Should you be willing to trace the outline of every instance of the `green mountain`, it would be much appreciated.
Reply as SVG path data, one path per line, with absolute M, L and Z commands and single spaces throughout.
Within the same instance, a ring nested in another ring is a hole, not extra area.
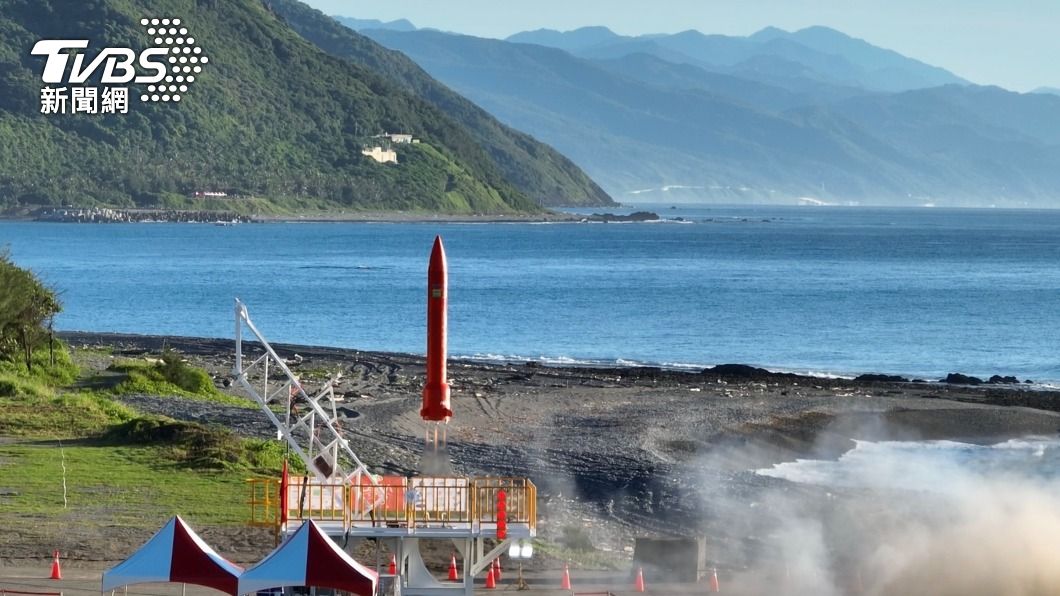
M 390 50 L 344 26 L 334 19 L 295 0 L 269 0 L 271 8 L 288 22 L 293 29 L 328 53 L 383 75 L 442 111 L 466 128 L 473 138 L 489 153 L 506 179 L 519 190 L 544 206 L 601 206 L 614 204 L 611 198 L 573 162 L 552 148 L 523 133 L 504 125 L 489 113 L 437 81 L 402 53 Z
M 186 198 L 197 191 L 222 191 L 237 197 L 211 201 L 208 207 L 238 210 L 275 207 L 356 210 L 422 210 L 468 213 L 534 212 L 541 208 L 512 183 L 477 138 L 441 110 L 369 68 L 329 56 L 298 35 L 264 2 L 249 0 L 0 0 L 0 209 L 63 204 L 157 207 L 204 206 Z M 41 114 L 43 58 L 29 53 L 40 39 L 89 39 L 86 65 L 103 46 L 143 49 L 152 41 L 139 21 L 146 17 L 179 17 L 209 61 L 180 102 L 141 102 L 145 85 L 130 84 L 128 114 Z M 422 143 L 394 145 L 399 164 L 380 164 L 360 153 L 380 131 L 411 133 Z M 253 202 L 246 197 L 270 200 Z

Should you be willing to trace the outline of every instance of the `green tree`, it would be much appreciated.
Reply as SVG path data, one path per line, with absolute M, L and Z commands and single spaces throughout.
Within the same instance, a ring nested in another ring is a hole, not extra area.
M 11 261 L 9 253 L 5 250 L 0 253 L 0 358 L 15 362 L 21 357 L 28 370 L 32 370 L 32 359 L 33 351 L 51 339 L 51 326 L 54 315 L 61 311 L 61 306 L 57 294 L 45 285 L 31 272 L 17 266 Z

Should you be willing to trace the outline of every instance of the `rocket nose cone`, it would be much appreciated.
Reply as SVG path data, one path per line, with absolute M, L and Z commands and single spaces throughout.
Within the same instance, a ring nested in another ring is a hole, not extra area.
M 429 269 L 442 268 L 446 267 L 446 260 L 444 248 L 441 237 L 440 236 L 436 236 L 432 250 L 429 265 Z

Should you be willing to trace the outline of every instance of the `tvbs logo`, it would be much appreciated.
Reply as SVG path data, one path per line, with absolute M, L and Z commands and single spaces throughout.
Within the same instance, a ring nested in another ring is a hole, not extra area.
M 129 84 L 145 85 L 145 91 L 139 97 L 142 102 L 180 102 L 209 60 L 179 19 L 145 19 L 139 21 L 155 44 L 137 53 L 129 48 L 106 47 L 102 49 L 89 61 L 83 52 L 89 48 L 91 41 L 83 39 L 52 39 L 37 41 L 30 54 L 46 57 L 42 75 L 41 114 L 91 114 L 128 113 L 129 103 Z M 85 86 L 90 79 L 98 80 L 99 86 Z

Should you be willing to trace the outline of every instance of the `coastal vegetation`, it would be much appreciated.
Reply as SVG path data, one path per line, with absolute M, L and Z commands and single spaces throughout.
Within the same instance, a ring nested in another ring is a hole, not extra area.
M 184 398 L 215 402 L 244 407 L 253 407 L 249 401 L 230 396 L 218 390 L 214 385 L 212 378 L 203 370 L 189 365 L 181 358 L 180 354 L 172 350 L 165 350 L 160 357 L 151 361 L 122 359 L 116 361 L 108 367 L 107 371 L 121 373 L 120 380 L 112 386 L 111 392 L 116 395 L 140 394 L 144 395 L 177 396 Z
M 0 465 L 4 495 L 0 500 L 0 513 L 57 515 L 75 508 L 92 508 L 103 495 L 115 509 L 110 517 L 98 519 L 98 523 L 152 524 L 157 517 L 180 511 L 217 524 L 245 522 L 244 476 L 278 472 L 284 456 L 283 446 L 275 441 L 241 437 L 227 428 L 142 413 L 120 402 L 123 394 L 146 394 L 167 399 L 207 400 L 232 405 L 250 405 L 217 389 L 208 373 L 185 362 L 178 353 L 169 349 L 153 360 L 116 359 L 112 354 L 71 349 L 48 334 L 48 324 L 60 305 L 57 296 L 30 271 L 18 268 L 5 253 L 0 260 L 0 313 L 4 318 L 4 341 L 0 345 L 0 434 Z M 101 372 L 107 377 L 83 371 L 79 362 L 103 358 L 114 362 Z M 27 353 L 22 338 L 31 339 Z
M 78 5 L 74 19 L 54 18 L 66 9 L 60 0 L 14 0 L 0 15 L 0 212 L 19 213 L 41 206 L 110 206 L 126 208 L 207 208 L 233 212 L 303 213 L 314 211 L 408 211 L 466 213 L 536 213 L 542 209 L 519 188 L 533 188 L 533 175 L 516 185 L 470 132 L 439 109 L 377 72 L 330 56 L 301 37 L 259 0 L 193 4 L 176 0 L 157 3 L 104 0 Z M 128 114 L 41 114 L 42 58 L 28 53 L 37 40 L 70 38 L 69 31 L 99 47 L 143 48 L 149 40 L 138 20 L 149 14 L 180 14 L 209 61 L 179 103 L 140 102 L 143 85 L 131 85 Z M 392 143 L 399 163 L 381 164 L 361 154 L 362 148 L 382 142 L 375 136 L 384 132 L 414 133 L 421 143 Z M 544 149 L 540 158 L 527 158 L 531 168 L 550 159 Z M 196 193 L 211 198 L 195 200 Z
M 62 309 L 56 292 L 48 288 L 30 272 L 14 265 L 7 252 L 3 250 L 0 254 L 0 304 L 0 359 L 12 364 L 15 371 L 22 365 L 28 374 L 33 372 L 35 362 L 34 351 L 44 344 L 52 341 L 51 326 L 53 317 Z

